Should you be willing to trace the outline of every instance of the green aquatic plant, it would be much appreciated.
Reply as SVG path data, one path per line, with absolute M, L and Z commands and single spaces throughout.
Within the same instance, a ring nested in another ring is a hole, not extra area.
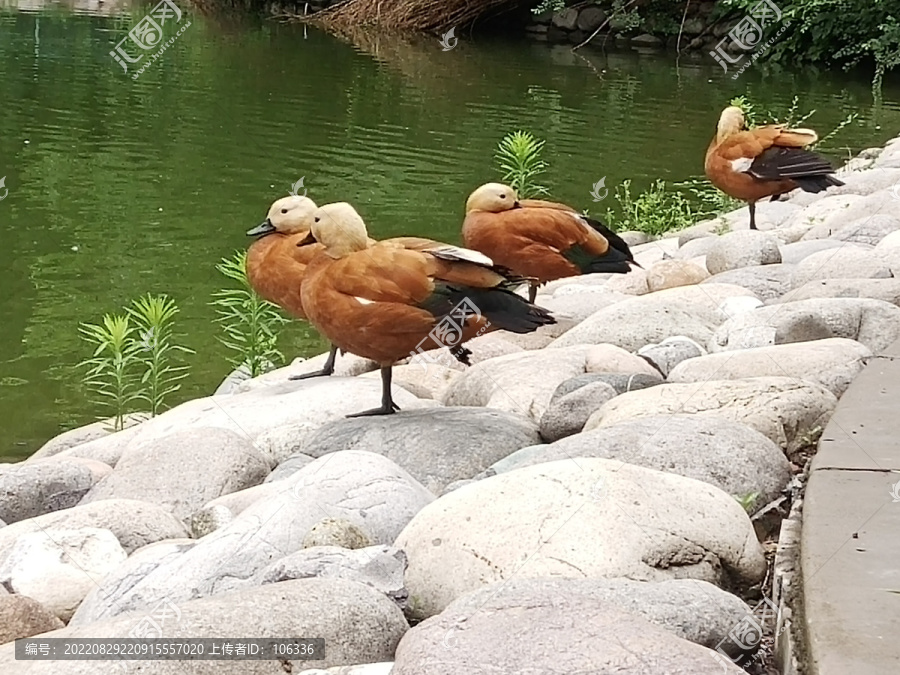
M 138 358 L 142 372 L 138 398 L 146 403 L 152 417 L 157 415 L 164 404 L 166 398 L 180 389 L 180 382 L 187 376 L 188 366 L 175 366 L 173 356 L 178 353 L 193 355 L 194 351 L 176 342 L 173 328 L 175 316 L 180 312 L 174 300 L 165 295 L 153 296 L 148 294 L 132 302 L 132 306 L 126 310 L 137 328 Z
M 134 411 L 136 402 L 144 402 L 153 417 L 160 412 L 167 397 L 180 389 L 180 382 L 187 374 L 187 367 L 174 364 L 173 356 L 177 353 L 194 353 L 190 349 L 176 343 L 174 332 L 174 318 L 179 311 L 174 301 L 165 295 L 155 296 L 148 294 L 134 301 L 122 314 L 105 314 L 100 324 L 83 323 L 79 328 L 82 338 L 94 348 L 92 357 L 81 362 L 80 366 L 87 369 L 85 384 L 99 397 L 96 403 L 111 410 L 114 430 L 121 430 L 124 426 L 125 415 Z
M 693 224 L 697 217 L 689 201 L 681 191 L 669 188 L 664 180 L 657 180 L 645 191 L 637 195 L 631 195 L 631 180 L 625 180 L 615 189 L 615 199 L 618 203 L 618 209 L 608 209 L 607 214 L 607 222 L 617 231 L 634 230 L 655 236 L 671 231 L 685 228 Z
M 220 340 L 233 354 L 228 360 L 235 368 L 246 367 L 251 377 L 255 377 L 284 363 L 284 356 L 277 348 L 279 329 L 288 320 L 275 305 L 263 299 L 254 292 L 247 278 L 246 267 L 247 253 L 239 250 L 230 258 L 223 258 L 215 268 L 228 279 L 238 283 L 239 288 L 228 288 L 216 292 L 211 303 L 216 309 L 218 316 L 217 320 L 225 334 Z
M 546 171 L 547 164 L 540 158 L 545 141 L 537 141 L 531 133 L 522 131 L 516 131 L 505 136 L 498 145 L 495 158 L 501 171 L 503 171 L 503 180 L 516 190 L 520 198 L 524 199 L 531 198 L 548 193 L 547 188 L 536 182 L 535 178 Z
M 134 337 L 137 328 L 132 323 L 128 314 L 105 314 L 100 324 L 83 323 L 79 328 L 82 338 L 94 347 L 93 356 L 78 364 L 88 370 L 84 382 L 89 389 L 99 397 L 96 402 L 102 406 L 111 409 L 115 431 L 121 430 L 124 426 L 124 418 L 127 413 L 132 411 L 132 404 L 140 397 L 138 368 L 138 345 Z

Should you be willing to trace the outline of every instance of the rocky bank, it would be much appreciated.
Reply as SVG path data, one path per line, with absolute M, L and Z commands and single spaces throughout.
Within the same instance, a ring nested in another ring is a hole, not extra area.
M 406 674 L 499 673 L 737 674 L 765 641 L 737 639 L 753 609 L 769 592 L 766 580 L 773 528 L 763 521 L 786 496 L 838 400 L 868 360 L 900 337 L 900 139 L 866 152 L 840 172 L 847 185 L 816 195 L 800 193 L 758 207 L 759 231 L 749 231 L 746 207 L 656 241 L 634 245 L 643 268 L 625 276 L 591 275 L 552 282 L 542 289 L 537 302 L 558 314 L 559 324 L 529 337 L 492 333 L 471 342 L 474 365 L 466 369 L 449 359 L 395 368 L 395 399 L 404 412 L 388 418 L 344 419 L 378 400 L 380 386 L 372 364 L 354 357 L 340 357 L 336 377 L 290 382 L 289 375 L 318 367 L 321 356 L 249 380 L 231 377 L 212 397 L 194 400 L 114 434 L 95 424 L 54 439 L 27 461 L 0 469 L 0 646 L 1 672 L 58 673 L 58 663 L 15 661 L 12 639 L 33 636 L 129 637 L 151 618 L 163 637 L 322 637 L 328 646 L 322 661 L 140 661 L 141 673 L 283 673 Z M 65 673 L 116 673 L 122 664 L 105 661 L 68 661 Z

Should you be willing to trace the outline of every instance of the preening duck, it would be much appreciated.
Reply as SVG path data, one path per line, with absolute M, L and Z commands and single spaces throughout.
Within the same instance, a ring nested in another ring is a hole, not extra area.
M 531 303 L 535 299 L 538 285 L 556 279 L 594 272 L 625 273 L 630 271 L 634 258 L 626 242 L 599 221 L 582 216 L 569 206 L 541 200 L 520 200 L 512 187 L 497 183 L 487 183 L 474 191 L 467 200 L 462 235 L 464 245 L 487 255 L 497 264 L 519 275 L 533 279 L 529 297 Z
M 761 199 L 777 196 L 798 188 L 814 193 L 845 184 L 833 176 L 834 170 L 827 160 L 804 148 L 818 140 L 816 132 L 809 129 L 788 129 L 786 125 L 770 125 L 746 130 L 744 112 L 738 106 L 727 107 L 721 114 L 716 133 L 709 146 L 705 158 L 705 174 L 720 191 L 748 203 L 751 229 L 757 229 L 755 221 L 755 203 Z
M 438 243 L 427 251 L 413 250 L 390 240 L 370 245 L 364 221 L 349 203 L 325 205 L 316 211 L 307 242 L 317 242 L 325 248 L 309 264 L 302 291 L 303 306 L 312 324 L 341 349 L 375 361 L 381 366 L 382 405 L 352 416 L 391 414 L 398 409 L 391 396 L 392 367 L 398 360 L 443 346 L 449 346 L 465 363 L 469 352 L 461 345 L 482 331 L 502 329 L 525 334 L 555 321 L 548 312 L 527 302 L 510 289 L 511 281 L 494 269 L 493 261 L 478 252 Z

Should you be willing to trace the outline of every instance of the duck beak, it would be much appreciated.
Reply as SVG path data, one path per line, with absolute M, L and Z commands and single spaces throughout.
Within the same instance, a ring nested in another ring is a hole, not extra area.
M 298 243 L 297 246 L 300 247 L 315 243 L 317 242 L 311 231 L 310 231 L 305 238 Z
M 276 231 L 275 227 L 272 223 L 270 219 L 267 218 L 265 221 L 256 227 L 246 232 L 247 236 L 260 236 L 269 234 Z

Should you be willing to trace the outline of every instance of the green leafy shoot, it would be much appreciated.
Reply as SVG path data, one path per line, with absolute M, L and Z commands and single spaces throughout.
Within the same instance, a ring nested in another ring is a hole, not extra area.
M 223 334 L 219 339 L 233 354 L 228 360 L 235 368 L 246 367 L 253 378 L 282 364 L 285 358 L 277 347 L 280 327 L 288 321 L 276 306 L 258 296 L 249 284 L 246 272 L 246 252 L 240 251 L 218 263 L 215 268 L 228 279 L 237 283 L 239 287 L 223 289 L 215 293 L 211 304 L 215 307 Z
M 146 403 L 152 416 L 158 415 L 166 398 L 180 389 L 180 383 L 187 375 L 188 366 L 175 366 L 172 359 L 176 353 L 193 354 L 193 350 L 175 343 L 173 328 L 174 320 L 179 311 L 174 301 L 166 295 L 153 296 L 148 294 L 132 302 L 132 306 L 126 310 L 136 326 L 138 353 L 142 371 L 141 380 L 142 388 L 138 398 Z
M 105 408 L 110 408 L 114 420 L 114 429 L 118 431 L 124 428 L 124 416 L 132 410 L 132 405 L 139 397 L 139 379 L 135 367 L 138 361 L 137 347 L 134 335 L 137 329 L 131 322 L 128 315 L 105 314 L 100 324 L 83 323 L 79 328 L 82 338 L 94 348 L 92 357 L 78 364 L 88 370 L 84 381 L 89 390 L 99 396 L 98 403 Z
M 540 157 L 545 141 L 537 141 L 531 133 L 521 131 L 517 131 L 505 136 L 498 145 L 495 157 L 499 167 L 503 173 L 503 181 L 515 189 L 521 199 L 533 198 L 549 192 L 546 187 L 537 183 L 535 178 L 546 171 L 547 164 Z

